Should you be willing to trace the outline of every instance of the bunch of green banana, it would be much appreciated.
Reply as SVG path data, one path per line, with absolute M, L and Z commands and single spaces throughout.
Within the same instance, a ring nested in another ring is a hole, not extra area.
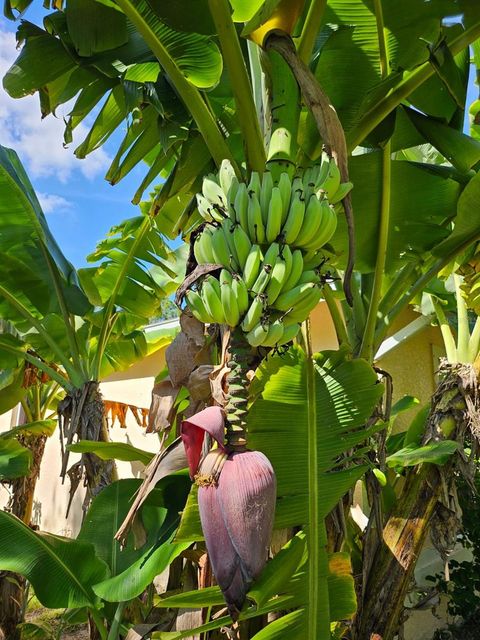
M 339 170 L 334 160 L 324 153 L 319 164 L 307 169 L 293 180 L 284 172 L 276 183 L 268 171 L 262 175 L 252 172 L 248 183 L 240 182 L 228 160 L 223 162 L 217 176 L 209 175 L 203 180 L 202 193 L 197 196 L 198 210 L 206 222 L 194 245 L 194 253 L 198 264 L 217 264 L 223 266 L 219 276 L 208 275 L 196 291 L 191 290 L 186 293 L 187 304 L 195 316 L 203 322 L 223 323 L 232 326 L 241 326 L 251 346 L 274 347 L 290 341 L 298 332 L 300 326 L 320 300 L 322 282 L 321 269 L 325 259 L 320 249 L 330 240 L 336 230 L 337 216 L 333 204 L 340 201 L 352 187 L 351 183 L 341 183 Z

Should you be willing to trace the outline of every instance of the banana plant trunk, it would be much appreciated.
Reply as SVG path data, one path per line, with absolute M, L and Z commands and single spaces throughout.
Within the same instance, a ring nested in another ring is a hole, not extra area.
M 75 435 L 78 439 L 102 442 L 108 442 L 109 438 L 103 399 L 98 381 L 88 381 L 81 387 L 68 394 L 60 404 L 58 411 L 61 418 L 61 429 L 67 445 L 72 443 Z M 118 478 L 115 462 L 111 460 L 103 460 L 93 453 L 84 453 L 80 465 L 84 470 L 88 492 L 85 506 L 105 487 Z M 72 483 L 80 480 L 80 475 L 76 472 L 79 465 L 74 465 L 69 471 Z M 67 448 L 64 454 L 62 466 L 62 477 L 67 473 L 67 469 L 69 453 Z
M 446 483 L 454 481 L 454 466 L 462 472 L 462 457 L 455 455 L 444 467 L 425 463 L 408 470 L 402 492 L 383 529 L 380 542 L 370 565 L 371 569 L 362 587 L 357 615 L 352 628 L 352 639 L 357 640 L 393 640 L 399 628 L 404 607 L 404 601 L 410 587 L 415 566 L 429 532 L 432 517 L 445 492 Z M 440 369 L 441 381 L 433 395 L 423 443 L 445 439 L 456 439 L 462 450 L 466 434 L 475 437 L 478 427 L 480 403 L 479 402 L 477 372 L 471 364 L 452 364 L 445 362 Z M 364 549 L 364 557 L 368 557 L 369 549 Z
M 22 445 L 30 449 L 32 453 L 32 465 L 29 475 L 15 479 L 12 483 L 12 493 L 7 509 L 26 524 L 33 527 L 32 519 L 33 503 L 35 488 L 39 476 L 41 461 L 43 456 L 46 440 L 46 436 L 20 436 L 19 439 Z M 0 573 L 0 638 L 2 633 L 5 638 L 11 640 L 19 640 L 20 636 L 19 624 L 23 621 L 25 596 L 25 579 L 21 575 L 11 572 L 5 571 Z

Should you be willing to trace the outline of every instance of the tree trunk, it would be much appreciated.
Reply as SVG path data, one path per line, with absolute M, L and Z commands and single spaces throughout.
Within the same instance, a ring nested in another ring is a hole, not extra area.
M 12 483 L 12 495 L 6 509 L 19 518 L 26 524 L 33 527 L 31 520 L 35 487 L 38 478 L 46 440 L 46 436 L 19 436 L 20 443 L 31 450 L 33 459 L 32 467 L 28 476 L 15 479 Z M 0 630 L 8 640 L 19 640 L 20 634 L 16 627 L 22 622 L 24 613 L 25 579 L 18 574 L 6 571 L 0 573 Z
M 72 444 L 75 437 L 80 440 L 88 440 L 98 442 L 108 442 L 109 439 L 103 400 L 98 381 L 88 381 L 80 388 L 67 395 L 59 405 L 58 410 L 62 444 L 65 437 L 66 445 Z M 96 496 L 103 488 L 118 478 L 114 460 L 103 460 L 93 453 L 82 454 L 81 462 L 75 464 L 67 471 L 69 455 L 68 448 L 63 453 L 61 476 L 64 477 L 68 473 L 71 482 L 70 497 L 70 503 L 84 472 L 88 491 L 83 509 L 87 509 L 92 498 Z
M 404 606 L 405 597 L 410 587 L 415 566 L 429 531 L 429 526 L 438 503 L 442 501 L 445 488 L 455 480 L 454 472 L 455 466 L 463 473 L 469 473 L 461 456 L 454 455 L 444 467 L 425 463 L 408 471 L 402 492 L 385 525 L 367 577 L 361 588 L 357 615 L 352 628 L 352 639 L 357 640 L 392 640 L 398 629 Z M 466 435 L 475 439 L 480 432 L 480 419 L 477 374 L 473 366 L 466 364 L 452 364 L 443 362 L 440 371 L 441 380 L 432 398 L 423 444 L 448 438 L 457 440 L 462 447 Z M 364 540 L 364 559 L 369 556 L 368 541 Z

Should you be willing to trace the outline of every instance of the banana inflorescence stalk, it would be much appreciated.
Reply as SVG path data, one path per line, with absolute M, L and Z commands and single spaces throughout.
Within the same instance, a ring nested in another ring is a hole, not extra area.
M 197 207 L 206 224 L 194 243 L 194 254 L 198 264 L 217 264 L 223 267 L 217 276 L 210 274 L 186 294 L 187 305 L 194 316 L 202 322 L 226 324 L 233 328 L 239 326 L 252 347 L 277 347 L 293 340 L 299 331 L 300 326 L 320 300 L 324 255 L 321 249 L 329 242 L 336 230 L 337 216 L 334 205 L 342 200 L 352 187 L 351 182 L 341 183 L 340 172 L 334 160 L 324 153 L 320 164 L 310 167 L 292 179 L 287 173 L 282 173 L 277 181 L 268 170 L 261 176 L 253 171 L 248 182 L 239 182 L 229 162 L 223 162 L 217 175 L 207 176 L 203 182 L 202 193 L 197 195 Z

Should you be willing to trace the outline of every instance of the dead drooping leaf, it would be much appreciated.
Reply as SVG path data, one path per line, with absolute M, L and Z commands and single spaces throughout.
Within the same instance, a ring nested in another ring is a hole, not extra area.
M 229 360 L 229 354 L 228 350 L 230 342 L 231 331 L 227 326 L 224 330 L 222 326 L 222 345 L 220 357 L 220 363 L 214 367 L 209 377 L 210 377 L 211 394 L 215 403 L 222 407 L 226 406 L 228 399 L 228 395 L 226 390 L 228 386 L 228 375 L 231 371 L 227 364 Z
M 170 428 L 174 418 L 174 403 L 180 388 L 173 386 L 171 380 L 167 378 L 159 383 L 155 384 L 152 390 L 152 397 L 149 414 L 149 420 L 147 430 L 148 433 L 165 431 Z
M 115 539 L 119 540 L 122 546 L 125 544 L 129 532 L 135 517 L 146 498 L 156 485 L 163 477 L 187 467 L 187 462 L 184 445 L 181 438 L 177 438 L 170 446 L 156 454 L 144 471 L 145 478 L 137 493 L 130 509 L 122 524 L 116 534 Z
M 195 344 L 199 348 L 203 347 L 205 342 L 204 324 L 199 321 L 195 318 L 183 312 L 180 316 L 180 324 L 182 332 L 186 334 Z
M 190 396 L 193 401 L 202 401 L 207 402 L 209 399 L 211 394 L 210 381 L 210 376 L 214 368 L 212 364 L 205 364 L 199 366 L 191 372 L 186 385 L 190 393 Z

